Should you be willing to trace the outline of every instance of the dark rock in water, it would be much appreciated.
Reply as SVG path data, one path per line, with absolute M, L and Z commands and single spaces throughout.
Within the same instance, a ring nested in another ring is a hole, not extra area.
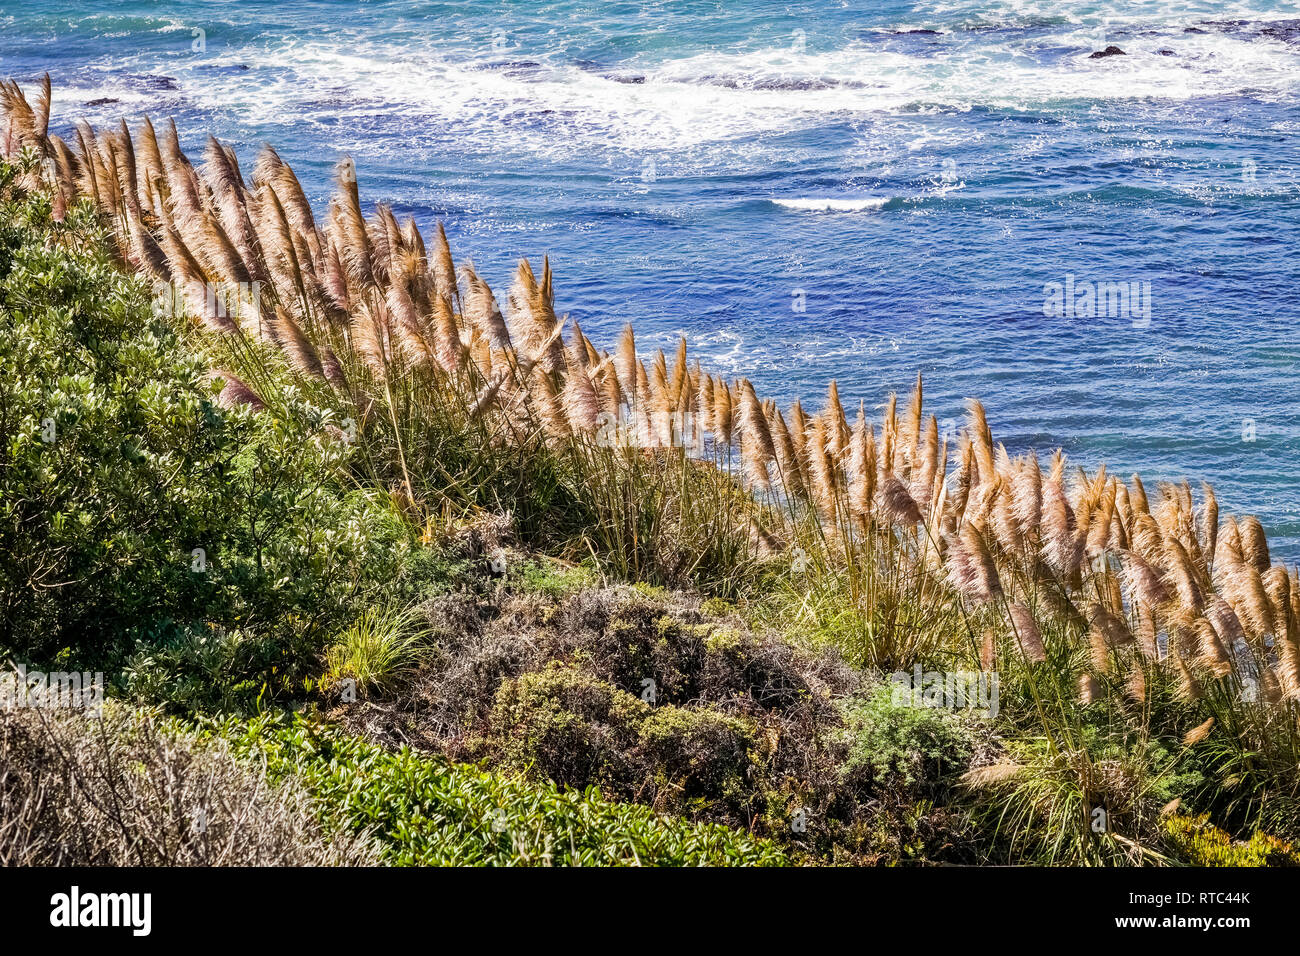
M 1157 50 L 1157 54 L 1163 56 L 1174 56 L 1176 55 L 1175 51 L 1165 48 L 1161 48 L 1163 49 Z
M 1263 27 L 1260 31 L 1261 35 L 1290 42 L 1300 37 L 1300 20 L 1285 20 L 1271 23 Z
M 149 89 L 162 90 L 177 90 L 179 87 L 176 79 L 169 76 L 147 74 L 141 77 L 144 86 Z
M 1188 33 L 1204 34 L 1211 31 L 1201 28 L 1206 27 L 1219 32 L 1234 34 L 1245 33 L 1252 37 L 1264 37 L 1291 42 L 1300 38 L 1300 19 L 1287 19 L 1272 21 L 1231 20 L 1201 20 L 1200 26 L 1186 27 L 1183 32 Z
M 699 78 L 699 83 L 719 86 L 730 89 L 739 89 L 740 85 L 736 78 L 717 74 L 706 74 Z
M 753 89 L 765 91 L 810 91 L 825 90 L 834 88 L 838 85 L 832 81 L 816 78 L 806 79 L 764 78 L 756 81 L 752 84 Z
M 917 29 L 911 29 L 898 32 L 903 35 L 938 35 L 938 31 L 926 28 L 921 28 Z
M 1103 50 L 1094 52 L 1089 55 L 1088 59 L 1095 59 L 1121 55 L 1127 55 L 1123 50 L 1116 46 L 1110 45 Z
M 105 97 L 103 98 L 99 98 L 89 101 L 84 105 L 88 106 L 96 106 L 112 104 L 120 102 L 117 98 Z

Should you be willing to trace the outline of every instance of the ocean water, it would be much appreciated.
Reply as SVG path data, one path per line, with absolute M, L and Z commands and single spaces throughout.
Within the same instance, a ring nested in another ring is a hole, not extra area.
M 248 168 L 260 143 L 272 142 L 323 204 L 333 164 L 345 153 L 356 158 L 364 200 L 388 202 L 424 225 L 443 219 L 453 245 L 503 294 L 517 257 L 549 255 L 557 277 L 557 302 L 602 346 L 630 319 L 645 345 L 671 345 L 681 333 L 710 367 L 751 378 L 765 395 L 819 398 L 834 377 L 847 401 L 877 407 L 923 372 L 930 409 L 951 429 L 969 396 L 984 400 L 995 435 L 1012 450 L 1064 448 L 1075 462 L 1158 479 L 1211 480 L 1225 509 L 1261 515 L 1280 558 L 1300 561 L 1300 394 L 1296 389 L 1300 272 L 1300 3 L 1266 0 L 1107 2 L 996 0 L 549 2 L 132 2 L 3 0 L 0 10 L 0 72 L 26 82 L 48 70 L 55 80 L 55 129 L 72 120 L 175 116 L 187 149 L 199 150 L 208 131 L 235 145 Z M 1120 283 L 1134 294 L 1097 314 L 1079 296 L 1089 283 Z M 1090 57 L 1111 45 L 1125 56 Z

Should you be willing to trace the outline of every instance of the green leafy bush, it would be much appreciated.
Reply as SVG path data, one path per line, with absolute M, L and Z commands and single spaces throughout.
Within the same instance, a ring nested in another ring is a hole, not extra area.
M 216 725 L 215 730 L 230 739 L 237 752 L 265 760 L 272 776 L 293 776 L 322 806 L 329 827 L 377 834 L 386 862 L 399 865 L 781 865 L 787 858 L 770 843 L 721 826 L 661 817 L 646 807 L 607 801 L 596 788 L 564 791 L 548 783 L 537 784 L 402 750 L 395 752 L 305 722 L 262 718 L 246 724 Z
M 755 728 L 749 720 L 711 710 L 694 710 L 665 706 L 655 710 L 641 727 L 639 744 L 640 756 L 663 787 L 671 788 L 676 798 L 705 804 L 720 801 L 725 805 L 743 806 L 751 799 L 752 787 L 749 777 L 750 764 L 755 760 Z
M 543 671 L 530 673 L 501 684 L 487 730 L 501 759 L 509 766 L 526 769 L 565 786 L 597 784 L 622 788 L 629 786 L 635 777 L 634 749 L 642 726 L 651 708 L 639 698 L 573 668 L 554 663 Z
M 116 652 L 142 641 L 158 649 L 155 662 L 195 659 L 194 677 L 204 673 L 206 635 L 235 630 L 296 640 L 332 628 L 367 582 L 390 578 L 401 558 L 404 530 L 391 513 L 360 492 L 344 493 L 337 477 L 345 474 L 350 448 L 328 436 L 329 414 L 290 394 L 283 413 L 226 407 L 217 398 L 221 388 L 167 317 L 156 312 L 150 288 L 120 274 L 86 207 L 52 224 L 46 196 L 18 194 L 12 187 L 0 190 L 0 645 L 22 660 L 38 661 L 65 647 L 79 664 L 112 662 Z
M 840 770 L 846 783 L 876 792 L 936 796 L 967 767 L 975 748 L 972 727 L 959 716 L 947 711 L 895 702 L 891 685 L 883 684 L 868 695 L 851 699 L 843 706 L 849 752 Z

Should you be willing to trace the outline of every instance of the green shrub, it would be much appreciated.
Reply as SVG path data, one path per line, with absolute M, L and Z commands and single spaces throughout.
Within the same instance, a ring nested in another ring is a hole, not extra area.
M 549 783 L 532 783 L 417 754 L 405 748 L 395 753 L 300 720 L 260 719 L 244 725 L 228 723 L 214 728 L 232 741 L 237 751 L 266 761 L 273 776 L 293 776 L 323 807 L 329 827 L 377 834 L 386 862 L 401 865 L 781 865 L 787 859 L 770 843 L 721 826 L 690 823 L 660 816 L 645 807 L 607 801 L 596 788 L 563 791 Z
M 139 648 L 127 658 L 121 673 L 121 688 L 125 696 L 137 703 L 161 707 L 174 713 L 213 712 L 256 712 L 271 700 L 304 692 L 310 676 L 314 656 L 311 648 L 294 641 L 238 630 L 229 631 L 198 625 L 169 626 L 159 633 L 141 632 Z
M 749 778 L 752 749 L 755 745 L 753 725 L 744 719 L 710 710 L 689 710 L 671 706 L 656 708 L 643 725 L 640 732 L 640 757 L 663 786 L 670 788 L 675 800 L 695 801 L 707 805 L 718 801 L 731 806 L 744 806 L 752 797 L 753 788 Z
M 641 726 L 651 710 L 642 700 L 577 670 L 555 663 L 547 668 L 504 682 L 498 691 L 488 730 L 505 765 L 527 770 L 565 786 L 599 785 L 626 788 L 635 777 L 634 750 Z
M 754 762 L 755 730 L 752 721 L 707 708 L 656 707 L 587 673 L 555 662 L 546 668 L 503 682 L 486 730 L 487 751 L 504 765 L 571 788 L 598 785 L 612 792 L 676 811 L 687 809 L 715 818 L 742 819 L 754 797 L 749 771 Z
M 892 686 L 884 683 L 867 696 L 849 699 L 843 706 L 848 752 L 840 771 L 845 782 L 871 792 L 936 796 L 965 769 L 975 749 L 972 728 L 960 716 L 948 711 L 894 702 Z
M 1182 862 L 1196 866 L 1230 867 L 1237 866 L 1300 866 L 1300 852 L 1292 844 L 1262 832 L 1255 832 L 1247 841 L 1234 841 L 1229 834 L 1211 824 L 1207 814 L 1196 816 L 1174 813 L 1164 819 L 1162 829 L 1173 855 Z
M 82 666 L 113 661 L 116 651 L 144 642 L 158 647 L 157 660 L 194 658 L 193 678 L 205 672 L 206 651 L 191 646 L 211 631 L 271 633 L 286 641 L 326 634 L 367 584 L 392 577 L 401 557 L 405 530 L 389 510 L 360 492 L 344 493 L 339 483 L 352 451 L 325 432 L 331 416 L 290 393 L 282 413 L 227 408 L 217 400 L 222 382 L 212 380 L 168 318 L 156 312 L 148 285 L 120 274 L 86 207 L 73 211 L 62 224 L 50 223 L 47 198 L 0 190 L 0 645 L 21 659 L 36 661 L 67 647 Z

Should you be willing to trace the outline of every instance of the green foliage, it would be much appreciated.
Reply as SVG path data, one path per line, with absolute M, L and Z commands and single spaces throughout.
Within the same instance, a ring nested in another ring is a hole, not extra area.
M 1163 834 L 1175 857 L 1182 862 L 1195 866 L 1224 867 L 1300 866 L 1300 852 L 1292 844 L 1262 832 L 1255 832 L 1247 841 L 1234 841 L 1227 833 L 1211 824 L 1207 814 L 1192 816 L 1184 814 L 1170 814 L 1164 820 L 1162 826 Z
M 641 727 L 639 744 L 642 757 L 653 769 L 661 788 L 672 788 L 676 799 L 695 802 L 700 810 L 706 810 L 715 802 L 733 806 L 744 806 L 749 800 L 753 787 L 750 777 L 751 764 L 755 762 L 755 727 L 749 720 L 712 710 L 694 710 L 665 706 L 655 710 Z
M 637 697 L 575 669 L 555 663 L 546 669 L 501 684 L 489 722 L 489 732 L 505 765 L 528 770 L 565 786 L 597 785 L 627 787 L 634 776 L 633 750 L 641 727 L 651 708 Z
M 584 565 L 568 565 L 553 561 L 531 559 L 512 563 L 507 573 L 507 583 L 523 591 L 556 599 L 581 588 L 597 584 L 600 578 L 591 567 Z
M 417 608 L 400 609 L 375 604 L 363 610 L 360 616 L 348 626 L 326 652 L 326 683 L 332 685 L 347 679 L 355 681 L 358 690 L 364 692 L 391 687 L 397 679 L 417 665 L 424 652 L 423 645 L 428 636 L 428 629 Z
M 408 749 L 395 752 L 300 721 L 259 719 L 246 725 L 228 724 L 215 728 L 230 739 L 237 751 L 266 761 L 272 776 L 292 775 L 323 807 L 327 826 L 377 834 L 386 862 L 401 865 L 775 865 L 786 862 L 784 855 L 769 843 L 726 828 L 663 817 L 642 806 L 609 802 L 595 788 L 563 791 L 550 784 L 535 784 L 416 754 Z
M 1278 834 L 1290 840 L 1300 840 L 1300 754 L 1297 750 L 1300 740 L 1291 733 L 1296 724 L 1295 709 L 1273 714 L 1265 702 L 1243 702 L 1235 687 L 1210 686 L 1202 704 L 1217 720 L 1207 736 L 1192 747 L 1184 762 L 1193 765 L 1202 775 L 1199 785 L 1186 791 L 1198 809 L 1211 812 L 1216 822 L 1241 835 L 1257 829 Z
M 652 706 L 641 699 L 583 671 L 555 662 L 545 669 L 503 683 L 487 723 L 485 744 L 501 764 L 571 787 L 597 785 L 621 795 L 637 796 L 657 805 L 719 818 L 744 819 L 741 811 L 753 801 L 751 770 L 758 759 L 753 722 L 706 707 Z
M 1163 862 L 1157 831 L 1162 799 L 1178 784 L 1168 781 L 1173 765 L 1166 750 L 1135 744 L 1117 746 L 1115 741 L 1091 737 L 1077 749 L 1060 749 L 1047 740 L 1014 742 L 1015 773 L 976 787 L 979 814 L 1008 861 L 1054 865 L 1136 865 L 1143 862 Z
M 330 416 L 291 393 L 281 414 L 226 409 L 215 399 L 219 387 L 166 318 L 155 312 L 147 285 L 120 274 L 85 208 L 59 224 L 50 223 L 46 197 L 0 193 L 0 644 L 22 659 L 38 661 L 58 648 L 70 647 L 81 665 L 112 663 L 118 650 L 142 641 L 158 649 L 153 662 L 193 663 L 181 686 L 212 673 L 215 650 L 203 643 L 244 644 L 248 632 L 293 642 L 326 632 L 370 583 L 392 577 L 401 559 L 405 530 L 391 512 L 360 492 L 345 493 L 340 484 L 351 450 L 325 433 Z M 240 652 L 229 659 L 251 661 L 267 655 Z
M 156 633 L 140 632 L 140 647 L 128 657 L 120 675 L 121 689 L 126 697 L 139 703 L 161 707 L 175 713 L 221 712 L 254 713 L 276 699 L 301 695 L 307 688 L 312 669 L 313 649 L 311 643 L 236 629 L 230 631 L 198 625 L 168 626 Z
M 849 699 L 843 706 L 849 752 L 840 770 L 846 782 L 870 791 L 933 795 L 940 792 L 966 768 L 975 749 L 974 731 L 969 721 L 948 711 L 895 701 L 892 685 L 882 684 L 867 696 Z

